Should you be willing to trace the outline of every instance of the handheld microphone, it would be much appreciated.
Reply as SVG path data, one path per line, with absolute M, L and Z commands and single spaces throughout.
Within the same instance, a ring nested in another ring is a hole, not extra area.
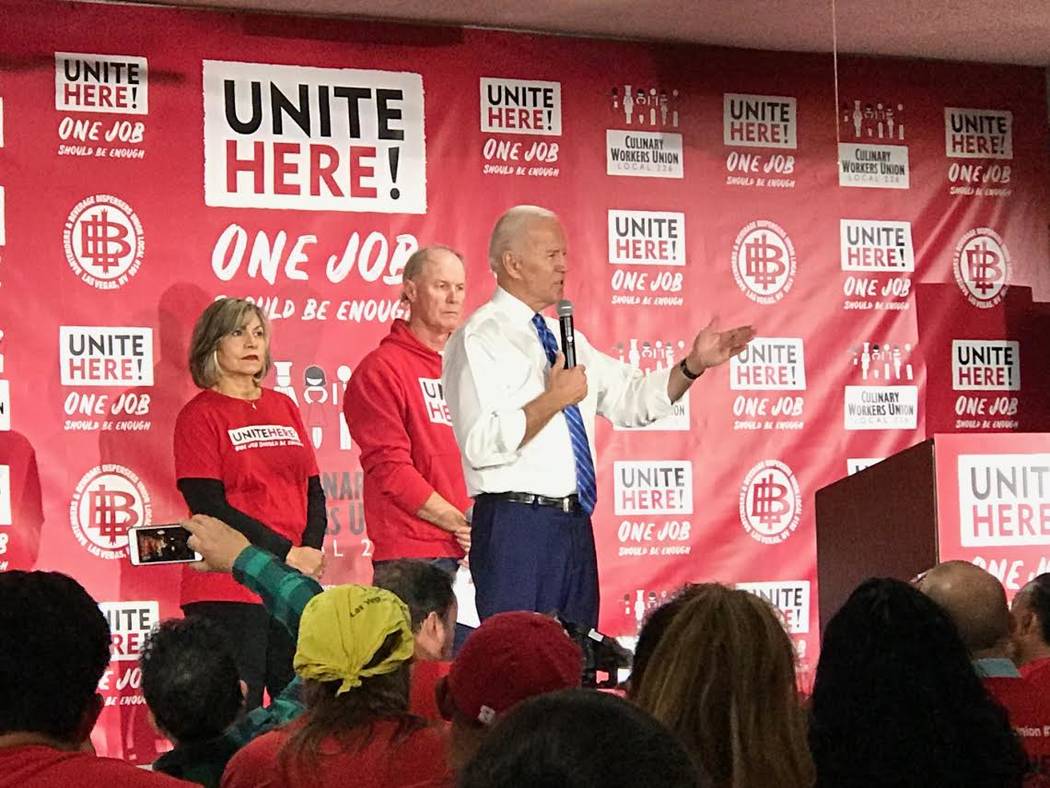
M 574 341 L 573 308 L 571 301 L 567 300 L 560 300 L 557 305 L 556 310 L 558 317 L 561 331 L 562 349 L 565 359 L 565 369 L 576 367 L 576 358 Z

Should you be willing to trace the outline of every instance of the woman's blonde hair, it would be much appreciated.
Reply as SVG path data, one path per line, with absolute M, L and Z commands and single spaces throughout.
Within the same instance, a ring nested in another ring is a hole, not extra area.
M 202 389 L 212 388 L 218 380 L 221 372 L 217 362 L 217 349 L 222 338 L 237 329 L 245 327 L 252 316 L 257 317 L 262 325 L 266 338 L 270 337 L 270 326 L 262 309 L 247 300 L 235 298 L 221 298 L 210 304 L 199 317 L 193 329 L 189 352 L 189 369 L 195 384 Z M 268 342 L 261 369 L 254 377 L 256 381 L 261 381 L 273 366 Z
M 656 646 L 637 689 L 632 693 L 635 702 L 671 728 L 682 739 L 713 784 L 722 788 L 808 788 L 814 784 L 814 769 L 807 742 L 807 727 L 797 688 L 793 646 L 775 610 L 754 594 L 712 583 L 690 587 L 687 597 Z

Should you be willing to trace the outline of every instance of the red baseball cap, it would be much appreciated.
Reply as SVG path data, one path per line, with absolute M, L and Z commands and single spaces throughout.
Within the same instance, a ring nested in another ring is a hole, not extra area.
M 580 686 L 583 656 L 580 648 L 572 641 L 558 622 L 550 617 L 532 612 L 510 612 L 497 614 L 487 619 L 470 636 L 454 661 L 447 679 L 448 694 L 458 710 L 469 719 L 491 724 L 495 718 L 519 702 L 531 697 L 558 690 Z

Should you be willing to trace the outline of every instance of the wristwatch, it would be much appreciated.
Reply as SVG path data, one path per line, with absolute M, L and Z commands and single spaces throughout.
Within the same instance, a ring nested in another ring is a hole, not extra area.
M 690 380 L 696 380 L 703 374 L 702 371 L 698 373 L 693 373 L 687 366 L 685 357 L 680 362 L 678 366 L 684 376 Z

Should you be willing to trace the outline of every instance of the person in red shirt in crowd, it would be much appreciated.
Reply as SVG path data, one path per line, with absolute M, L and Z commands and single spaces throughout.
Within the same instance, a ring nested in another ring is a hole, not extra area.
M 1012 613 L 1017 623 L 1014 640 L 1015 648 L 1015 661 L 1019 664 L 1021 675 L 1038 689 L 1044 697 L 1050 698 L 1050 573 L 1043 573 L 1034 578 L 1015 595 L 1012 605 Z
M 0 758 L 0 788 L 172 788 L 190 785 L 167 776 L 153 773 L 115 759 L 96 757 L 88 738 L 104 705 L 96 689 L 110 661 L 110 629 L 96 601 L 73 579 L 60 573 L 12 571 L 0 574 Z
M 983 569 L 969 562 L 956 560 L 939 564 L 924 574 L 918 582 L 918 587 L 944 610 L 955 624 L 977 671 L 989 693 L 1007 710 L 1011 724 L 1020 737 L 1031 762 L 1031 770 L 1026 785 L 1050 785 L 1050 736 L 1044 735 L 1050 728 L 1050 698 L 1035 690 L 1032 684 L 1021 675 L 1011 658 L 1013 654 L 1013 637 L 1016 623 L 1008 607 L 1005 591 L 998 579 Z
M 304 680 L 305 713 L 293 723 L 255 739 L 232 758 L 223 776 L 222 788 L 341 788 L 350 784 L 358 788 L 393 788 L 403 786 L 441 786 L 449 783 L 444 731 L 407 712 L 413 643 L 408 608 L 387 590 L 345 584 L 328 590 L 312 598 L 303 611 L 295 660 L 296 673 Z
M 529 698 L 554 691 L 580 687 L 583 664 L 583 653 L 555 619 L 530 611 L 500 613 L 487 618 L 471 635 L 453 662 L 449 675 L 437 684 L 437 700 L 443 716 L 451 722 L 449 760 L 454 772 L 461 772 L 487 737 L 492 725 L 514 706 Z
M 252 542 L 301 572 L 320 579 L 324 564 L 321 549 L 328 516 L 315 457 L 297 406 L 285 395 L 260 385 L 271 366 L 269 326 L 261 309 L 244 299 L 220 298 L 208 306 L 196 323 L 191 340 L 189 369 L 201 392 L 181 409 L 173 432 L 176 482 L 191 512 L 216 517 L 244 534 Z M 292 656 L 296 646 L 284 628 L 268 616 L 259 598 L 227 575 L 196 572 L 184 565 L 180 605 L 186 615 L 197 615 L 217 622 L 235 646 L 239 673 L 248 686 L 247 709 L 261 705 L 264 687 L 275 698 L 292 679 Z
M 465 290 L 465 273 L 461 255 L 445 246 L 430 246 L 418 250 L 406 262 L 402 300 L 409 308 L 409 320 L 395 320 L 388 335 L 360 362 L 349 383 L 342 406 L 351 437 L 361 446 L 360 459 L 364 474 L 364 504 L 368 535 L 374 546 L 373 562 L 376 567 L 389 560 L 407 558 L 430 560 L 453 575 L 470 545 L 470 527 L 465 514 L 471 502 L 466 493 L 460 456 L 442 389 L 442 352 L 448 339 L 461 321 Z
M 391 592 L 408 606 L 414 640 L 414 653 L 410 697 L 410 711 L 428 720 L 438 721 L 442 719 L 436 700 L 436 684 L 449 672 L 456 629 L 457 603 L 450 576 L 439 566 L 420 560 L 401 559 L 381 563 L 374 571 L 373 585 Z

